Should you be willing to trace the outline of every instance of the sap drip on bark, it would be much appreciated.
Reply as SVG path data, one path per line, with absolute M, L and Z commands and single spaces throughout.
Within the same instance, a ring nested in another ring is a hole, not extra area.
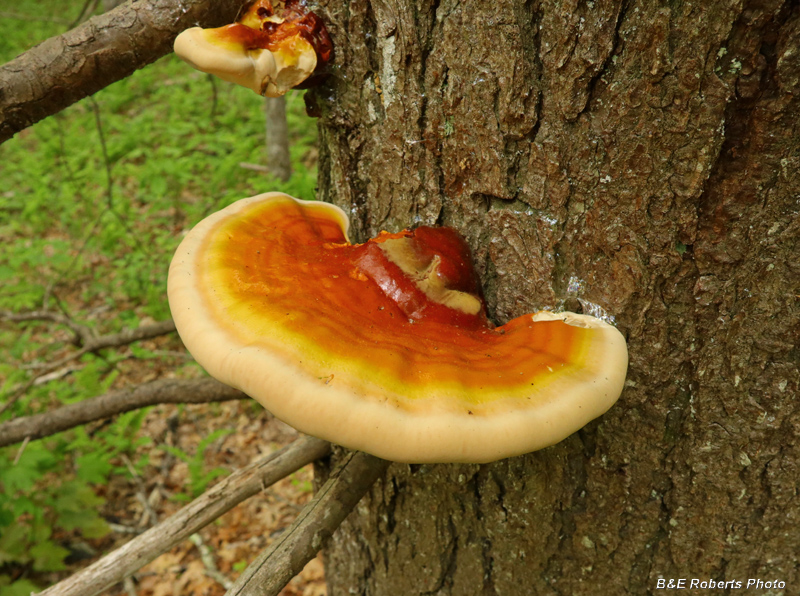
M 587 300 L 580 296 L 583 292 L 586 285 L 584 281 L 575 276 L 570 276 L 566 291 L 567 297 L 559 302 L 559 306 L 557 310 L 563 309 L 566 301 L 570 299 L 577 299 L 581 306 L 583 314 L 597 318 L 611 324 L 615 324 L 615 317 L 607 312 L 602 306 Z

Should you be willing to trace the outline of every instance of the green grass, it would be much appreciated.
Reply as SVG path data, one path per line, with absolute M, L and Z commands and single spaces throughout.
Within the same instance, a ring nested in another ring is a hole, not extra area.
M 286 96 L 294 174 L 286 184 L 239 166 L 241 162 L 264 164 L 263 100 L 248 90 L 212 80 L 170 55 L 66 110 L 35 125 L 0 146 L 0 243 L 0 309 L 17 313 L 38 309 L 65 310 L 78 322 L 94 326 L 103 334 L 138 325 L 145 318 L 160 320 L 169 316 L 166 294 L 166 275 L 171 257 L 184 231 L 209 214 L 241 198 L 276 189 L 304 199 L 314 199 L 316 127 L 305 114 L 300 92 Z M 107 529 L 96 511 L 100 502 L 93 489 L 114 474 L 128 473 L 115 459 L 121 454 L 132 455 L 142 440 L 137 435 L 142 415 L 131 412 L 99 430 L 88 441 L 85 429 L 78 429 L 26 445 L 0 449 L 0 596 L 27 593 L 39 585 L 35 573 L 63 570 L 66 550 L 53 539 L 54 533 L 76 532 L 85 537 L 99 536 Z M 0 374 L 0 406 L 33 374 L 22 365 L 49 362 L 66 352 L 68 334 L 51 323 L 0 323 Z M 97 395 L 118 381 L 120 354 L 84 355 L 75 374 L 30 388 L 1 418 L 0 422 Z M 0 21 L 0 62 L 5 62 L 38 42 L 65 31 L 65 23 L 2 17 Z M 79 14 L 83 1 L 19 0 L 13 13 L 72 20 Z M 198 486 L 206 484 L 216 471 L 205 472 L 199 463 L 194 472 Z M 153 365 L 150 352 L 133 348 L 125 353 Z

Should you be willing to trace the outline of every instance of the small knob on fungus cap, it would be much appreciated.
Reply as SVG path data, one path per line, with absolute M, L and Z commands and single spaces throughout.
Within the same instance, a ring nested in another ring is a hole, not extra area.
M 236 23 L 214 29 L 191 28 L 179 34 L 174 43 L 174 52 L 193 67 L 201 71 L 213 74 L 223 79 L 246 87 L 268 97 L 279 97 L 292 88 L 300 86 L 333 58 L 333 46 L 323 22 L 316 14 L 308 10 L 302 0 L 289 0 L 274 8 L 268 0 L 258 0 L 250 4 Z
M 378 237 L 353 250 L 354 255 L 353 262 L 361 272 L 373 281 L 396 306 L 411 320 L 426 320 L 472 328 L 486 327 L 490 325 L 486 316 L 479 285 L 472 266 L 469 249 L 461 236 L 451 228 L 420 227 L 412 231 L 405 231 L 398 234 L 381 233 Z
M 348 221 L 343 211 L 330 204 L 300 201 L 279 193 L 268 193 L 240 201 L 200 222 L 181 242 L 169 270 L 169 300 L 178 331 L 190 352 L 213 376 L 248 393 L 279 418 L 306 433 L 387 459 L 405 462 L 487 462 L 539 449 L 556 443 L 606 411 L 620 396 L 628 366 L 625 339 L 613 326 L 587 315 L 545 312 L 523 315 L 496 329 L 488 322 L 467 246 L 454 229 L 425 227 L 393 234 L 385 233 L 361 245 L 351 245 L 347 239 Z

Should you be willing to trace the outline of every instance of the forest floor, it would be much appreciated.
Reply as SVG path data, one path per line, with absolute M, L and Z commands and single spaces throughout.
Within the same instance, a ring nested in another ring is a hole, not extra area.
M 88 353 L 80 353 L 71 326 L 77 325 L 101 336 L 170 319 L 165 280 L 172 253 L 186 231 L 207 215 L 236 200 L 266 191 L 282 191 L 303 199 L 315 198 L 317 125 L 305 113 L 302 94 L 293 92 L 286 97 L 293 176 L 285 183 L 264 174 L 264 100 L 251 92 L 197 73 L 174 56 L 169 56 L 22 132 L 0 146 L 0 355 L 0 422 L 46 412 L 102 394 L 159 379 L 190 379 L 205 375 L 187 353 L 175 333 Z M 0 448 L 0 596 L 26 596 L 70 575 L 171 514 L 226 475 L 296 438 L 296 432 L 273 418 L 251 399 L 216 404 L 150 407 L 32 441 Z M 199 533 L 201 541 L 186 541 L 152 562 L 107 595 L 176 596 L 225 594 L 224 583 L 234 579 L 292 520 L 312 495 L 312 470 L 305 468 L 241 504 Z M 0 64 L 73 25 L 88 4 L 82 0 L 20 0 L 0 17 Z M 326 593 L 321 558 L 316 558 L 283 590 L 285 596 L 318 596 Z M 63 319 L 60 323 L 34 316 L 42 311 Z
M 258 456 L 289 444 L 299 436 L 297 432 L 247 401 L 234 401 L 218 404 L 179 407 L 168 405 L 151 408 L 139 432 L 153 441 L 140 449 L 149 450 L 150 465 L 146 472 L 133 478 L 116 477 L 99 493 L 106 501 L 102 514 L 105 519 L 116 521 L 115 528 L 126 528 L 138 532 L 163 519 L 176 512 L 183 504 L 174 495 L 182 495 L 191 482 L 191 471 L 187 462 L 157 447 L 170 444 L 185 453 L 196 453 L 203 439 L 216 431 L 226 432 L 205 449 L 204 461 L 207 468 L 232 470 L 243 467 Z M 222 577 L 232 580 L 291 523 L 312 495 L 313 473 L 310 465 L 241 504 L 198 533 L 211 554 L 211 559 Z M 181 596 L 188 595 L 221 596 L 226 592 L 214 571 L 203 558 L 198 544 L 185 541 L 140 570 L 133 577 L 136 595 L 141 596 Z M 321 556 L 317 556 L 282 591 L 283 596 L 323 596 L 326 592 Z M 114 531 L 91 547 L 98 552 L 107 552 L 125 542 L 129 536 Z M 105 592 L 109 596 L 127 595 L 124 586 Z
M 166 445 L 188 454 L 196 454 L 205 438 L 215 433 L 220 436 L 204 449 L 203 461 L 207 469 L 233 470 L 243 467 L 259 456 L 289 444 L 299 436 L 295 430 L 271 416 L 257 404 L 245 401 L 184 406 L 164 405 L 150 408 L 138 433 L 152 441 L 138 448 L 136 456 L 150 460 L 147 468 L 133 476 L 116 475 L 97 492 L 105 501 L 100 514 L 116 529 L 102 538 L 84 542 L 90 552 L 109 552 L 140 532 L 179 510 L 185 504 L 181 499 L 193 482 L 190 463 L 162 448 Z M 203 545 L 209 549 L 211 566 L 196 543 L 186 540 L 133 575 L 133 582 L 105 592 L 106 596 L 188 596 L 222 596 L 226 591 L 217 574 L 231 581 L 289 525 L 312 496 L 313 471 L 309 465 L 244 502 L 199 532 Z M 326 592 L 322 559 L 318 556 L 280 592 L 284 596 L 324 596 Z M 119 379 L 120 388 L 154 377 L 152 369 L 142 372 L 130 371 L 130 377 Z M 174 337 L 151 340 L 151 349 L 176 343 Z M 93 561 L 93 557 L 69 566 L 70 573 Z M 73 552 L 81 553 L 80 543 L 70 547 Z M 64 535 L 65 542 L 75 538 Z
M 21 593 L 32 584 L 44 588 L 74 573 L 175 512 L 222 477 L 297 439 L 300 433 L 276 419 L 251 399 L 207 404 L 153 406 L 139 412 L 134 432 L 124 439 L 130 427 L 122 418 L 96 421 L 79 429 L 78 435 L 96 441 L 95 450 L 71 451 L 68 445 L 77 443 L 71 430 L 51 438 L 8 447 L 4 466 L 0 460 L 0 490 L 9 476 L 30 471 L 32 491 L 45 495 L 84 480 L 94 496 L 73 512 L 86 517 L 96 514 L 106 531 L 90 532 L 91 524 L 69 524 L 64 522 L 57 497 L 44 501 L 35 513 L 25 512 L 10 527 L 9 536 L 22 527 L 31 529 L 26 553 L 10 547 L 0 537 L 0 556 L 6 559 L 0 568 L 12 581 L 9 586 L 0 585 L 0 595 Z M 103 593 L 107 596 L 223 596 L 229 583 L 290 524 L 313 495 L 313 471 L 309 465 L 245 501 L 199 532 L 200 541 L 184 541 L 135 573 L 129 581 Z M 194 364 L 174 332 L 102 353 L 107 365 L 99 375 L 114 381 L 102 385 L 107 392 L 161 379 L 202 377 L 204 373 Z M 30 322 L 21 326 L 0 322 L 6 334 L 23 331 L 29 349 L 21 351 L 20 360 L 5 363 L 25 370 L 30 364 L 64 361 L 78 350 L 69 341 L 70 332 L 49 322 Z M 96 392 L 84 386 L 82 375 L 100 359 L 90 354 L 58 369 L 51 380 L 37 384 L 26 410 L 45 411 L 58 408 L 67 392 L 90 398 Z M 318 556 L 280 592 L 284 596 L 324 596 L 326 590 L 322 558 Z M 99 312 L 95 325 L 103 329 L 117 314 L 101 307 L 98 297 L 86 304 L 67 284 L 60 285 L 61 307 L 66 312 Z M 48 468 L 25 468 L 28 455 L 36 462 L 42 449 L 60 455 Z M 53 544 L 64 564 L 41 564 L 36 560 L 44 545 Z M 116 436 L 122 448 L 108 450 L 109 436 Z M 47 526 L 47 540 L 36 540 L 42 526 Z M 50 346 L 45 362 L 36 347 Z M 22 493 L 13 504 L 22 506 L 26 498 Z M 42 514 L 43 524 L 34 524 L 37 512 Z M 7 376 L 0 374 L 0 383 L 7 383 Z M 7 497 L 14 498 L 13 491 L 5 491 Z M 18 552 L 17 561 L 8 555 Z

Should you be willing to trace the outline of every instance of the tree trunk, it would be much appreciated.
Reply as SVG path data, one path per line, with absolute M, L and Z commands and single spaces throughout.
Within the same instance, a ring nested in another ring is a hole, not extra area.
M 292 172 L 286 111 L 286 100 L 284 95 L 280 97 L 266 97 L 264 105 L 265 113 L 265 129 L 267 164 L 270 172 L 279 180 L 286 182 L 291 176 Z
M 330 595 L 353 594 L 643 594 L 657 589 L 659 579 L 778 580 L 797 587 L 800 507 L 796 486 L 800 463 L 798 389 L 800 182 L 800 6 L 796 1 L 736 0 L 655 2 L 539 0 L 524 1 L 324 0 L 320 9 L 337 47 L 333 76 L 308 98 L 321 116 L 320 197 L 352 212 L 356 239 L 421 223 L 457 227 L 469 241 L 496 322 L 544 307 L 608 312 L 629 340 L 630 368 L 623 397 L 605 416 L 552 448 L 488 465 L 394 465 L 335 536 L 326 553 Z

